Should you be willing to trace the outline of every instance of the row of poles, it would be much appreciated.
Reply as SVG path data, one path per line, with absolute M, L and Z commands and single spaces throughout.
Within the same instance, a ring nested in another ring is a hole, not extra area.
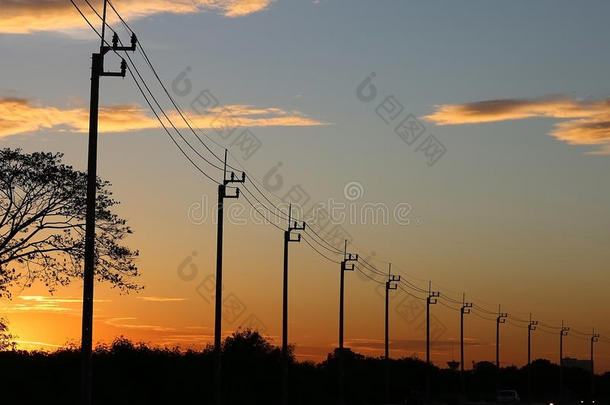
M 83 302 L 81 350 L 82 355 L 81 376 L 81 405 L 92 405 L 92 339 L 95 251 L 95 219 L 96 198 L 99 86 L 101 77 L 125 77 L 126 69 L 126 61 L 122 60 L 120 72 L 104 71 L 104 56 L 110 51 L 134 52 L 138 41 L 132 32 L 130 47 L 118 46 L 118 38 L 116 32 L 111 46 L 106 44 L 104 37 L 106 22 L 107 0 L 104 0 L 100 52 L 92 54 L 87 185 Z M 224 199 L 239 199 L 239 188 L 231 185 L 245 182 L 245 171 L 239 177 L 232 171 L 227 178 L 227 151 L 225 150 L 223 174 L 223 180 L 218 186 L 217 256 L 216 267 L 215 319 L 214 340 L 214 363 L 215 401 L 217 405 L 222 405 L 222 359 L 221 354 L 222 306 Z M 282 329 L 282 361 L 281 396 L 282 404 L 287 405 L 289 401 L 288 380 L 289 365 L 288 332 L 288 286 L 289 244 L 302 241 L 300 231 L 304 231 L 306 224 L 293 221 L 291 206 L 288 215 L 288 225 L 284 233 Z M 341 405 L 345 403 L 344 293 L 345 272 L 354 270 L 355 264 L 359 259 L 357 254 L 348 253 L 346 240 L 340 267 L 339 346 L 337 353 L 339 366 L 338 385 L 339 401 Z M 385 291 L 385 397 L 389 400 L 390 384 L 389 340 L 389 306 L 390 292 L 397 289 L 401 276 L 393 274 L 389 263 Z M 432 291 L 430 282 L 426 302 L 426 398 L 430 398 L 431 383 L 430 332 L 430 306 L 436 304 L 440 296 L 440 292 Z M 473 304 L 465 301 L 464 295 L 460 312 L 460 365 L 462 390 L 464 388 L 464 316 L 471 312 Z M 500 325 L 506 322 L 508 315 L 499 309 L 496 321 L 496 367 L 500 367 Z M 563 339 L 570 329 L 562 325 L 560 332 L 560 395 L 563 396 Z M 530 320 L 528 325 L 528 367 L 531 360 L 531 332 L 536 329 L 537 322 Z M 593 376 L 593 357 L 594 343 L 599 340 L 599 334 L 592 333 L 591 342 L 591 372 Z M 528 388 L 531 392 L 530 368 L 528 368 Z M 233 194 L 227 191 L 234 188 Z

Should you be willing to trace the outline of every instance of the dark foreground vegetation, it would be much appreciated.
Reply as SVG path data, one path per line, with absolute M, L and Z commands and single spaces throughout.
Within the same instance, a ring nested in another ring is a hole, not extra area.
M 204 404 L 213 402 L 213 354 L 211 348 L 198 352 L 154 348 L 119 338 L 111 346 L 98 346 L 94 354 L 94 395 L 96 404 Z M 0 352 L 0 380 L 3 404 L 78 404 L 80 359 L 78 349 L 68 348 L 51 353 L 12 351 Z M 223 350 L 224 404 L 278 404 L 280 389 L 280 351 L 255 332 L 244 331 L 225 339 Z M 328 358 L 319 364 L 291 361 L 290 376 L 290 404 L 337 404 L 337 360 L 335 354 L 329 354 Z M 383 360 L 348 352 L 345 359 L 346 379 L 347 404 L 368 404 L 383 403 L 385 368 Z M 417 403 L 425 385 L 425 364 L 418 359 L 405 358 L 391 361 L 391 396 L 397 404 L 408 398 Z M 483 362 L 465 376 L 468 401 L 493 400 L 495 395 L 497 370 L 493 364 Z M 533 399 L 541 402 L 557 398 L 559 367 L 545 360 L 538 360 L 532 364 Z M 460 397 L 460 379 L 458 371 L 434 368 L 432 372 L 432 399 L 450 404 L 457 403 Z M 567 392 L 573 400 L 587 399 L 590 391 L 590 377 L 586 371 L 578 369 L 565 369 L 564 377 Z M 524 399 L 527 394 L 527 369 L 508 367 L 500 370 L 499 376 L 501 388 L 516 389 Z M 610 373 L 595 377 L 599 403 L 610 396 Z

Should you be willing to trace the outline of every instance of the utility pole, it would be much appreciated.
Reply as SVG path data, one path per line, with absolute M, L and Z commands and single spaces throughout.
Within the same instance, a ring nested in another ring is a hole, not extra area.
M 499 371 L 500 365 L 500 324 L 502 324 L 506 322 L 506 318 L 508 317 L 508 313 L 502 313 L 501 310 L 501 305 L 499 305 L 498 315 L 496 321 L 496 366 Z
M 292 239 L 292 231 L 301 231 L 305 229 L 305 222 L 300 226 L 297 225 L 297 221 L 292 222 L 291 211 L 291 203 L 289 206 L 288 223 L 288 227 L 286 231 L 284 231 L 284 251 L 283 274 L 283 319 L 282 342 L 282 405 L 288 405 L 288 252 L 289 242 L 301 242 L 301 233 L 297 234 L 297 239 Z
M 499 305 L 498 314 L 496 322 L 496 381 L 496 391 L 499 391 L 500 387 L 499 388 L 500 380 L 500 324 L 506 323 L 506 318 L 508 317 L 508 313 L 501 313 L 501 305 Z
M 227 151 L 225 148 L 223 175 L 223 181 L 218 187 L 218 202 L 217 209 L 218 213 L 217 230 L 217 252 L 216 275 L 215 310 L 214 348 L 215 360 L 216 405 L 221 405 L 222 401 L 222 377 L 221 354 L 222 308 L 222 268 L 223 262 L 222 258 L 223 254 L 223 228 L 224 216 L 223 211 L 225 199 L 235 199 L 239 198 L 239 188 L 235 188 L 235 194 L 227 194 L 227 185 L 234 183 L 245 183 L 245 172 L 242 172 L 242 179 L 237 179 L 234 172 L 231 172 L 230 178 L 227 178 Z
M 99 92 L 100 76 L 125 77 L 127 65 L 123 58 L 120 72 L 104 72 L 104 55 L 110 51 L 135 51 L 137 40 L 134 33 L 131 37 L 131 47 L 118 47 L 118 34 L 114 34 L 111 46 L 107 46 L 105 41 L 106 13 L 107 4 L 105 0 L 103 10 L 100 52 L 92 54 L 91 84 L 90 95 L 90 112 L 88 150 L 87 190 L 86 199 L 85 250 L 83 279 L 84 283 L 83 294 L 81 353 L 82 358 L 81 371 L 81 405 L 88 405 L 92 403 L 92 344 L 93 310 L 95 263 L 96 190 L 97 180 L 97 150 L 98 128 Z
M 432 283 L 433 282 L 429 281 L 429 287 L 427 299 L 426 314 L 426 399 L 429 403 L 430 398 L 431 384 L 431 370 L 430 347 L 430 305 L 436 304 L 438 301 L 438 297 L 440 297 L 440 292 L 432 292 Z
M 389 294 L 390 290 L 396 290 L 398 285 L 394 283 L 401 281 L 400 280 L 400 276 L 394 275 L 391 274 L 391 263 L 389 263 L 388 278 L 385 284 L 385 329 L 385 358 L 386 370 L 385 393 L 385 399 L 387 403 L 389 401 L 390 381 L 389 346 Z
M 538 321 L 533 321 L 531 312 L 528 325 L 527 350 L 527 373 L 528 395 L 528 400 L 530 403 L 532 398 L 531 391 L 531 332 L 535 330 L 537 325 L 538 325 Z
M 591 381 L 590 394 L 591 398 L 590 398 L 593 402 L 595 399 L 595 384 L 594 361 L 594 343 L 598 342 L 600 337 L 600 335 L 595 333 L 595 329 L 593 329 L 591 339 L 590 353 L 591 371 Z
M 560 365 L 559 363 L 560 368 L 559 391 L 559 398 L 560 402 L 563 402 L 563 395 L 564 397 L 563 388 L 563 337 L 568 335 L 570 328 L 564 326 L 564 323 L 562 319 L 562 326 L 560 332 L 560 340 L 559 359 Z
M 344 257 L 341 262 L 340 275 L 340 297 L 339 320 L 339 349 L 338 353 L 339 357 L 339 404 L 342 405 L 345 403 L 344 362 L 344 275 L 345 271 L 354 271 L 354 264 L 349 262 L 358 261 L 358 255 L 356 254 L 347 253 L 347 240 L 345 240 L 344 249 Z
M 463 293 L 463 299 L 461 308 L 460 313 L 460 376 L 461 390 L 462 394 L 465 394 L 465 370 L 464 363 L 465 365 L 464 346 L 464 315 L 470 314 L 473 304 L 465 301 L 465 293 Z

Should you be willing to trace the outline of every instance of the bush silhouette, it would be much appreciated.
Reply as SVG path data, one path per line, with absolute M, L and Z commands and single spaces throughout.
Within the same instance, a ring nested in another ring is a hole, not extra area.
M 111 345 L 98 345 L 93 354 L 94 404 L 212 404 L 214 388 L 213 372 L 214 355 L 212 346 L 199 351 L 152 347 L 143 343 L 134 343 L 120 336 Z M 12 350 L 0 352 L 0 380 L 2 384 L 2 403 L 78 405 L 80 382 L 80 352 L 74 345 L 49 353 Z M 280 350 L 256 331 L 245 330 L 232 333 L 222 344 L 223 404 L 252 404 L 271 405 L 279 403 L 281 381 Z M 338 361 L 337 352 L 329 353 L 326 359 L 318 364 L 296 361 L 291 347 L 290 354 L 290 405 L 320 404 L 337 404 Z M 384 393 L 385 364 L 383 359 L 364 356 L 345 349 L 346 404 L 381 404 Z M 482 362 L 466 375 L 467 399 L 472 400 L 494 399 L 497 377 L 502 389 L 516 389 L 523 399 L 527 394 L 527 368 L 506 367 L 498 370 L 493 363 Z M 419 403 L 424 386 L 425 363 L 415 358 L 390 359 L 391 379 L 391 397 L 397 404 L 409 398 L 409 403 Z M 535 360 L 531 366 L 533 399 L 540 401 L 557 398 L 559 367 L 546 360 Z M 459 371 L 434 368 L 432 374 L 433 399 L 449 404 L 457 403 L 460 390 Z M 590 376 L 585 370 L 566 368 L 564 374 L 566 393 L 574 400 L 587 399 L 590 387 Z M 610 372 L 596 377 L 597 403 L 601 404 L 610 397 Z

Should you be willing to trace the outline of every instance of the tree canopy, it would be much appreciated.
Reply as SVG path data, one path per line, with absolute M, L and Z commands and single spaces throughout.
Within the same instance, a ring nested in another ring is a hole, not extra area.
M 36 280 L 42 281 L 51 292 L 58 287 L 68 285 L 74 278 L 82 278 L 83 273 L 87 177 L 85 173 L 62 163 L 63 154 L 43 152 L 24 153 L 21 149 L 0 149 L 0 297 L 10 297 L 12 286 L 28 287 Z M 118 202 L 113 198 L 109 182 L 97 178 L 95 275 L 97 281 L 105 281 L 125 292 L 141 288 L 134 280 L 139 274 L 135 261 L 139 251 L 128 248 L 124 243 L 124 238 L 132 232 L 126 221 L 112 211 Z

